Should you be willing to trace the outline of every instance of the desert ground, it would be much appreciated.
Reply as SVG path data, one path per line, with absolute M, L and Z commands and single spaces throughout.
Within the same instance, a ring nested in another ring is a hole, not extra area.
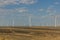
M 60 27 L 51 27 L 45 26 L 41 27 L 43 26 L 37 26 L 29 27 L 25 27 L 19 26 L 21 27 L 17 26 L 19 27 L 15 26 L 17 27 L 0 27 L 0 40 L 60 40 Z

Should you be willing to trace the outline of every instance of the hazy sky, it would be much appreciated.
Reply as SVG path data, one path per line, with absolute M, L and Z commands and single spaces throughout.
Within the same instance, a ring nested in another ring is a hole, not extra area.
M 55 25 L 55 16 L 59 16 L 56 18 L 57 19 L 57 22 L 56 22 L 57 25 L 59 25 L 60 24 L 60 21 L 59 20 L 60 20 L 59 14 L 60 15 L 60 0 L 0 0 L 0 26 L 7 26 L 7 25 L 10 26 L 13 25 L 13 20 L 14 20 L 14 24 L 15 26 L 28 26 L 29 24 L 31 25 L 32 24 L 33 26 L 47 26 L 48 25 L 48 26 Z M 31 16 L 31 22 L 29 23 L 29 18 Z M 30 24 L 30 23 L 32 23 Z

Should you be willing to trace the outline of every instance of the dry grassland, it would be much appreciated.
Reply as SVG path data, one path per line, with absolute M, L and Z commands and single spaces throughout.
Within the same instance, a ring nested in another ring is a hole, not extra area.
M 3 28 L 5 27 L 0 27 L 0 40 L 60 40 L 60 27 L 7 27 Z

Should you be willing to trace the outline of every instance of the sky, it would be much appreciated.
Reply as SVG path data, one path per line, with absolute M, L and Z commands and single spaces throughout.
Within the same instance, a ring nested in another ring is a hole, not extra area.
M 0 26 L 55 26 L 55 24 L 58 26 L 60 26 L 60 20 L 59 22 L 60 18 L 60 0 L 0 0 Z M 55 19 L 56 19 L 56 20 L 55 21 Z

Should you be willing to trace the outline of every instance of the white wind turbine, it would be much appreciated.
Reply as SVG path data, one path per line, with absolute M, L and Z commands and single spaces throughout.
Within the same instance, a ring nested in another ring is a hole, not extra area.
M 14 26 L 14 16 L 13 18 L 13 22 L 12 26 Z
M 7 26 L 9 26 L 10 21 L 8 19 L 7 22 Z
M 31 28 L 32 24 L 32 14 L 30 14 L 29 17 L 29 25 Z
M 4 26 L 3 22 L 4 24 L 4 16 L 0 16 L 2 17 L 2 21 L 1 26 Z
M 5 23 L 4 18 L 6 15 L 1 15 L 1 19 L 2 23 L 1 21 L 1 26 L 4 26 L 4 21 Z M 5 26 L 9 26 L 9 22 L 8 19 L 5 25 Z
M 55 16 L 55 27 L 57 27 L 57 18 L 60 17 L 60 15 L 56 15 L 58 16 Z
M 10 15 L 12 16 L 12 20 L 11 23 L 12 21 L 12 26 L 14 26 L 14 15 Z
M 56 26 L 57 21 L 57 16 L 55 16 L 55 28 L 57 25 Z
M 9 23 L 7 21 L 7 26 L 9 26 Z
M 22 9 L 18 9 L 18 11 L 21 15 L 23 12 L 23 15 L 22 16 L 27 16 L 28 18 L 28 14 L 26 15 L 26 11 L 27 12 L 29 11 L 25 8 L 20 8 Z M 23 25 L 24 26 L 26 26 L 25 22 Z

